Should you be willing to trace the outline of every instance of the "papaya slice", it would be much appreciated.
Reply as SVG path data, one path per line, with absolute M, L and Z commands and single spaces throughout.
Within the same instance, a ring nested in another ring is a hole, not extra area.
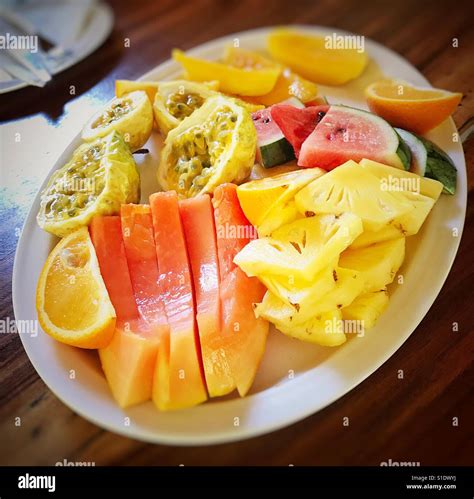
M 157 338 L 146 322 L 141 319 L 136 302 L 128 267 L 122 236 L 120 216 L 96 216 L 92 221 L 90 227 L 91 238 L 95 248 L 101 272 L 111 300 L 116 311 L 117 319 L 116 328 L 112 339 L 108 346 L 99 350 L 99 355 L 104 373 L 114 398 L 121 407 L 126 407 L 149 400 L 151 396 L 152 381 L 158 346 Z
M 206 195 L 180 201 L 179 205 L 193 277 L 197 312 L 197 319 L 203 364 L 208 391 L 211 397 L 221 396 L 234 390 L 235 386 L 228 362 L 224 350 L 218 347 L 221 340 L 220 317 L 219 272 L 216 237 L 213 210 L 210 197 Z
M 233 184 L 223 184 L 215 189 L 213 200 L 215 224 L 216 228 L 220 278 L 221 320 L 221 336 L 218 350 L 224 352 L 236 387 L 240 395 L 245 396 L 252 384 L 265 349 L 269 326 L 268 322 L 255 316 L 253 308 L 254 304 L 260 302 L 266 290 L 257 278 L 247 276 L 233 261 L 238 252 L 249 243 L 254 236 L 255 230 L 245 216 L 240 206 L 237 195 L 237 186 Z
M 199 404 L 207 399 L 207 394 L 201 360 L 200 344 L 195 319 L 192 279 L 179 211 L 177 192 L 171 191 L 153 194 L 150 198 L 157 258 L 160 274 L 159 278 L 166 312 L 169 324 L 169 332 L 163 334 L 155 369 L 152 398 L 157 407 L 162 410 L 179 409 Z
M 140 316 L 152 326 L 159 330 L 168 328 L 167 318 L 159 284 L 159 273 L 154 240 L 153 224 L 150 206 L 146 205 L 127 204 L 121 206 L 121 218 L 122 232 L 126 255 L 132 283 Z

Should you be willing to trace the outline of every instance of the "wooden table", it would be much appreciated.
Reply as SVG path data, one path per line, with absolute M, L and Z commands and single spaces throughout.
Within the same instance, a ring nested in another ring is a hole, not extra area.
M 474 381 L 473 262 L 474 234 L 472 227 L 474 212 L 471 203 L 468 207 L 465 231 L 455 264 L 443 289 L 432 308 L 416 331 L 397 353 L 368 379 L 347 395 L 326 409 L 290 427 L 268 435 L 237 443 L 209 447 L 183 448 L 144 444 L 104 431 L 76 415 L 53 395 L 38 376 L 27 358 L 17 334 L 0 336 L 0 464 L 53 464 L 59 461 L 90 461 L 100 465 L 289 465 L 378 465 L 383 461 L 412 461 L 427 465 L 474 465 Z M 2 162 L 2 184 L 7 177 L 7 188 L 2 194 L 0 221 L 0 309 L 2 317 L 14 317 L 11 302 L 11 272 L 18 232 L 33 194 L 48 171 L 39 171 L 28 178 L 21 178 L 22 164 L 47 154 L 51 164 L 78 130 L 70 118 L 86 117 L 112 96 L 115 77 L 134 79 L 166 59 L 173 47 L 187 48 L 225 34 L 260 26 L 291 23 L 312 23 L 345 29 L 373 38 L 405 56 L 436 86 L 463 92 L 464 98 L 454 118 L 458 127 L 462 127 L 474 114 L 474 103 L 472 91 L 474 35 L 471 2 L 400 0 L 394 2 L 326 0 L 316 1 L 194 0 L 190 2 L 167 0 L 145 2 L 119 0 L 111 2 L 116 14 L 115 29 L 108 41 L 85 61 L 58 76 L 43 90 L 28 88 L 0 98 L 0 119 L 16 120 L 1 128 L 2 140 L 10 140 L 17 134 L 26 138 L 18 148 L 13 164 Z M 34 130 L 41 126 L 50 129 L 51 144 L 36 144 Z M 468 167 L 471 174 L 474 162 L 474 139 L 465 145 Z M 452 332 L 453 321 L 459 322 L 459 333 Z M 343 426 L 343 417 L 350 417 L 350 426 Z M 399 369 L 404 370 L 404 380 L 397 379 Z M 469 194 L 472 198 L 472 176 L 469 180 Z M 16 417 L 21 417 L 22 426 L 15 426 Z M 453 417 L 458 417 L 459 426 L 452 426 Z M 459 39 L 459 47 L 453 47 L 453 38 Z M 124 39 L 130 39 L 130 49 L 124 46 Z

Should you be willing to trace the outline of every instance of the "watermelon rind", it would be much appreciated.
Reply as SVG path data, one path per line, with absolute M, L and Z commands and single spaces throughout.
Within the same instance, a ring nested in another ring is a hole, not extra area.
M 252 118 L 256 115 L 268 114 L 268 116 L 274 126 L 274 130 L 272 135 L 270 128 L 265 133 L 265 139 L 260 132 L 256 124 L 258 141 L 257 146 L 257 161 L 265 168 L 271 168 L 275 166 L 281 165 L 295 159 L 294 151 L 292 146 L 288 141 L 276 123 L 272 120 L 270 108 L 253 113 Z M 304 104 L 294 96 L 282 102 L 297 108 L 305 108 Z
M 396 132 L 399 139 L 399 145 L 396 152 L 397 156 L 399 157 L 404 169 L 408 171 L 410 169 L 412 157 L 411 150 L 405 142 L 397 132 Z
M 258 145 L 259 151 L 257 158 L 264 168 L 271 168 L 285 163 L 294 159 L 295 157 L 293 148 L 284 136 L 278 140 L 273 140 L 264 145 L 260 144 Z

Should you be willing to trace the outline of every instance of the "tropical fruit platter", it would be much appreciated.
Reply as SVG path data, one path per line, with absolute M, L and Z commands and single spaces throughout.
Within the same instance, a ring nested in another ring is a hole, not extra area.
M 91 350 L 100 360 L 101 371 L 115 403 L 124 410 L 151 401 L 156 412 L 187 410 L 196 405 L 248 396 L 260 368 L 270 336 L 282 336 L 304 348 L 330 352 L 365 339 L 390 306 L 392 293 L 402 283 L 405 258 L 417 248 L 409 242 L 423 238 L 423 229 L 440 199 L 455 199 L 459 173 L 450 155 L 425 135 L 449 119 L 463 96 L 458 93 L 418 85 L 374 71 L 370 52 L 350 46 L 328 46 L 327 36 L 284 26 L 266 31 L 263 48 L 240 46 L 238 38 L 223 44 L 219 57 L 208 58 L 174 48 L 171 57 L 180 72 L 173 78 L 115 81 L 115 97 L 84 124 L 79 143 L 44 183 L 36 215 L 37 225 L 55 238 L 37 281 L 36 310 L 43 332 L 69 348 Z M 353 106 L 338 98 L 338 90 L 358 87 L 365 101 Z

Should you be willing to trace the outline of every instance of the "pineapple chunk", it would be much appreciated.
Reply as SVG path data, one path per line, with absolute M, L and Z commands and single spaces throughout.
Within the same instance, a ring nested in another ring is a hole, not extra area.
M 259 275 L 259 278 L 266 288 L 281 300 L 289 305 L 297 303 L 302 307 L 308 307 L 320 300 L 328 293 L 332 291 L 336 284 L 335 276 L 337 276 L 336 269 L 338 257 L 330 265 L 319 272 L 311 283 L 305 280 L 300 279 L 296 279 L 292 276 Z
M 247 219 L 255 226 L 259 226 L 265 223 L 268 216 L 269 218 L 274 208 L 285 205 L 287 201 L 292 200 L 295 194 L 302 188 L 309 183 L 325 173 L 325 171 L 318 168 L 312 168 L 313 169 L 298 170 L 256 180 L 244 183 L 237 188 L 237 193 L 240 205 Z M 291 220 L 287 220 L 275 226 L 268 232 L 263 235 L 268 235 L 271 231 Z
M 345 268 L 354 270 L 361 272 L 365 283 L 364 288 L 364 292 L 369 292 L 378 291 L 384 288 L 393 281 L 398 270 L 403 262 L 405 253 L 405 238 L 401 238 L 372 245 L 365 248 L 357 249 L 348 249 L 342 253 L 339 262 L 339 266 Z
M 265 295 L 263 301 L 255 306 L 256 314 L 265 318 L 273 323 L 283 324 L 288 328 L 306 322 L 314 317 L 335 309 L 340 309 L 349 305 L 363 291 L 364 283 L 359 272 L 347 269 L 337 268 L 335 272 L 336 283 L 332 290 L 324 295 L 320 294 L 320 298 L 312 303 L 286 303 L 269 291 Z
M 364 231 L 361 235 L 357 237 L 351 245 L 350 248 L 355 249 L 366 247 L 374 244 L 400 238 L 403 235 L 400 230 L 393 225 L 390 224 L 377 231 Z
M 248 276 L 273 275 L 279 275 L 285 277 L 292 276 L 311 282 L 319 271 L 328 266 L 330 262 L 353 242 L 356 237 L 362 233 L 362 224 L 360 218 L 350 213 L 345 213 L 338 217 L 331 215 L 319 215 L 297 220 L 280 228 L 273 232 L 271 237 L 254 240 L 244 247 L 233 260 Z
M 359 164 L 365 171 L 369 172 L 385 182 L 386 187 L 390 185 L 399 191 L 409 191 L 418 193 L 431 198 L 435 201 L 438 199 L 443 189 L 443 184 L 436 180 L 420 176 L 414 173 L 409 172 L 367 159 L 362 159 Z
M 382 190 L 380 179 L 353 161 L 349 161 L 342 165 L 327 174 L 313 181 L 296 194 L 295 199 L 298 210 L 303 214 L 308 212 L 321 213 L 331 213 L 337 215 L 346 212 L 350 212 L 360 217 L 366 230 L 376 231 L 382 228 L 393 220 L 411 211 L 413 207 L 400 192 L 387 192 Z
M 402 235 L 407 236 L 413 235 L 417 233 L 421 227 L 434 205 L 435 201 L 433 198 L 414 192 L 406 191 L 404 194 L 407 200 L 412 203 L 413 210 L 406 214 L 393 220 L 392 225 L 399 230 Z
M 388 225 L 377 231 L 365 231 L 351 244 L 351 248 L 359 248 L 386 241 L 416 234 L 419 230 L 430 212 L 435 202 L 432 198 L 415 192 L 407 191 L 402 194 L 412 205 L 413 209 L 409 212 L 395 219 Z
M 295 324 L 288 325 L 287 323 L 275 323 L 276 328 L 286 335 L 294 338 L 324 346 L 338 346 L 342 344 L 346 341 L 343 324 L 341 310 L 333 310 L 314 317 L 306 322 L 297 325 Z M 262 314 L 261 317 L 266 318 Z
M 260 238 L 271 235 L 274 231 L 282 226 L 294 221 L 301 217 L 297 209 L 294 200 L 291 200 L 284 203 L 279 203 L 272 208 L 271 208 L 260 225 L 257 225 L 257 231 Z
M 389 298 L 386 288 L 378 291 L 363 294 L 358 297 L 348 306 L 342 309 L 342 316 L 344 320 L 358 320 L 363 326 L 364 331 L 373 327 L 380 316 L 384 312 L 388 305 Z

